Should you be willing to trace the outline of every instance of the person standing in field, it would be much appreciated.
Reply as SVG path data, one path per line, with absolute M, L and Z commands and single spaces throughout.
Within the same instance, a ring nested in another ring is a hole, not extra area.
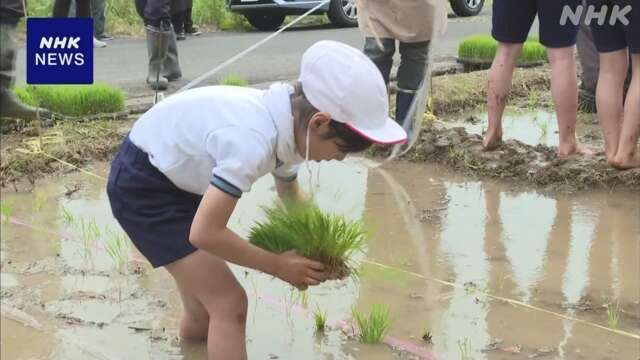
M 499 43 L 498 49 L 489 73 L 488 84 L 488 128 L 484 136 L 483 145 L 486 151 L 494 150 L 502 144 L 502 119 L 511 89 L 513 73 L 534 20 L 537 14 L 540 24 L 539 40 L 546 48 L 551 67 L 551 90 L 559 126 L 559 140 L 558 155 L 564 157 L 576 154 L 590 154 L 591 152 L 576 139 L 576 127 L 578 103 L 577 73 L 575 55 L 575 48 L 579 25 L 568 22 L 561 26 L 561 16 L 565 6 L 569 6 L 575 14 L 577 7 L 582 5 L 582 0 L 493 0 L 492 35 Z
M 21 0 L 2 0 L 0 3 L 0 117 L 17 118 L 27 120 L 36 119 L 39 111 L 40 115 L 49 115 L 49 111 L 44 109 L 38 109 L 24 104 L 17 99 L 12 89 L 15 82 L 15 64 L 17 52 L 16 29 L 20 20 L 25 16 L 24 2 Z
M 600 24 L 596 21 L 591 22 L 591 27 L 596 46 L 600 55 L 600 68 L 596 96 L 599 121 L 604 133 L 606 158 L 609 164 L 619 169 L 640 168 L 640 158 L 638 154 L 638 140 L 640 136 L 640 2 L 628 0 L 588 0 L 589 5 L 595 6 L 597 13 L 603 12 L 607 14 L 605 24 Z M 623 100 L 624 88 L 630 53 L 632 73 L 626 100 Z M 631 9 L 626 14 L 626 22 L 611 17 L 616 6 L 620 9 Z
M 443 0 L 415 0 L 411 1 L 397 0 L 357 0 L 359 27 L 365 36 L 364 53 L 376 64 L 388 86 L 393 63 L 393 57 L 396 51 L 396 42 L 399 42 L 400 64 L 397 73 L 397 86 L 395 120 L 403 126 L 406 119 L 413 119 L 414 114 L 409 114 L 410 107 L 425 77 L 432 39 L 446 31 L 447 17 L 447 3 Z M 416 111 L 424 111 L 423 108 Z
M 182 339 L 207 342 L 208 359 L 247 360 L 245 332 L 247 311 L 247 295 L 229 268 L 227 262 L 255 269 L 274 276 L 302 290 L 325 281 L 324 265 L 300 256 L 293 251 L 277 254 L 262 249 L 243 239 L 227 226 L 241 195 L 251 190 L 252 184 L 264 175 L 273 174 L 279 197 L 294 201 L 305 200 L 296 180 L 299 166 L 304 161 L 343 160 L 348 153 L 360 152 L 375 144 L 391 145 L 406 142 L 406 132 L 389 117 L 389 105 L 384 82 L 374 64 L 359 50 L 337 42 L 321 41 L 311 46 L 303 55 L 299 79 L 295 84 L 275 83 L 267 90 L 228 86 L 213 86 L 196 88 L 173 95 L 154 106 L 137 120 L 112 163 L 107 186 L 107 192 L 113 214 L 133 243 L 155 268 L 164 267 L 175 280 L 184 308 L 179 327 L 179 334 Z
M 177 80 L 181 78 L 182 74 L 178 56 L 178 50 L 176 42 L 176 36 L 172 28 L 170 12 L 172 6 L 180 6 L 182 0 L 135 0 L 136 9 L 139 15 L 144 21 L 147 44 L 148 56 L 148 74 L 145 80 L 153 90 L 166 90 L 168 86 L 168 82 Z
M 202 33 L 193 25 L 192 16 L 192 0 L 184 0 L 181 6 L 177 6 L 176 8 L 172 8 L 171 20 L 178 40 L 185 40 L 187 36 L 198 36 Z

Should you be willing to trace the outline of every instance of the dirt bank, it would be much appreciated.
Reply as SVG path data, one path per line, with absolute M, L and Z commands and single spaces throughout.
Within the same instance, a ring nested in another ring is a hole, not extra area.
M 608 166 L 602 153 L 587 157 L 577 156 L 564 159 L 558 158 L 554 148 L 541 145 L 533 146 L 514 140 L 507 140 L 497 151 L 487 152 L 483 149 L 481 136 L 467 133 L 465 129 L 460 127 L 449 129 L 433 126 L 424 130 L 415 147 L 400 158 L 414 162 L 434 162 L 447 164 L 455 169 L 473 176 L 486 176 L 519 181 L 543 187 L 572 191 L 597 187 L 610 189 L 619 188 L 640 189 L 640 169 L 619 171 Z M 378 152 L 377 155 L 383 155 L 389 152 Z

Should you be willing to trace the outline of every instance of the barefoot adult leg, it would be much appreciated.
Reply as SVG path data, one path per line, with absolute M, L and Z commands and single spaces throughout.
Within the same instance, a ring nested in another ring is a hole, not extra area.
M 591 151 L 577 141 L 576 136 L 576 129 L 578 98 L 577 83 L 577 73 L 575 55 L 575 46 L 558 48 L 547 48 L 548 57 L 551 65 L 551 88 L 558 121 L 559 131 L 559 140 L 558 155 L 564 157 L 576 154 L 591 154 Z
M 605 144 L 605 152 L 607 160 L 610 164 L 614 164 L 617 152 L 624 113 L 623 100 L 623 86 L 627 73 L 628 64 L 627 49 L 600 54 L 600 69 L 596 97 L 598 112 L 598 119 L 603 132 Z
M 640 136 L 640 54 L 632 54 L 632 80 L 628 91 L 624 108 L 624 119 L 621 129 L 617 152 L 613 164 L 616 167 L 621 169 L 640 168 L 640 156 L 638 153 L 638 140 Z
M 497 52 L 489 72 L 488 85 L 488 97 L 487 101 L 488 105 L 488 127 L 483 140 L 483 145 L 486 151 L 494 150 L 501 144 L 502 138 L 502 118 L 511 89 L 513 73 L 517 64 L 517 61 L 521 53 L 523 44 L 501 43 L 500 41 Z

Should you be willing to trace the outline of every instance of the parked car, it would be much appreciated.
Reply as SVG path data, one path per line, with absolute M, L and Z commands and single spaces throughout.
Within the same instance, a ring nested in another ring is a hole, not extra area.
M 244 15 L 252 26 L 260 30 L 274 30 L 281 26 L 284 20 L 287 15 L 300 15 L 308 11 L 318 5 L 322 1 L 316 0 L 227 0 L 227 5 L 232 12 Z M 313 15 L 326 15 L 332 24 L 339 27 L 352 27 L 357 26 L 357 9 L 355 0 L 332 0 L 317 10 Z M 452 8 L 455 14 L 463 17 L 474 16 L 481 12 L 484 5 L 485 0 L 449 0 Z

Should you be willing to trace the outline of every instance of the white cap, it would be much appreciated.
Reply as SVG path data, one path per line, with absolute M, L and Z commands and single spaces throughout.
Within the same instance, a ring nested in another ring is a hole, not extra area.
M 306 50 L 302 58 L 300 78 L 303 90 L 306 97 L 313 106 L 320 111 L 329 113 L 333 120 L 343 123 L 365 138 L 374 143 L 388 145 L 406 142 L 407 134 L 400 125 L 389 117 L 389 106 L 386 85 L 380 72 L 373 62 L 360 51 L 350 46 L 334 41 L 319 41 Z

